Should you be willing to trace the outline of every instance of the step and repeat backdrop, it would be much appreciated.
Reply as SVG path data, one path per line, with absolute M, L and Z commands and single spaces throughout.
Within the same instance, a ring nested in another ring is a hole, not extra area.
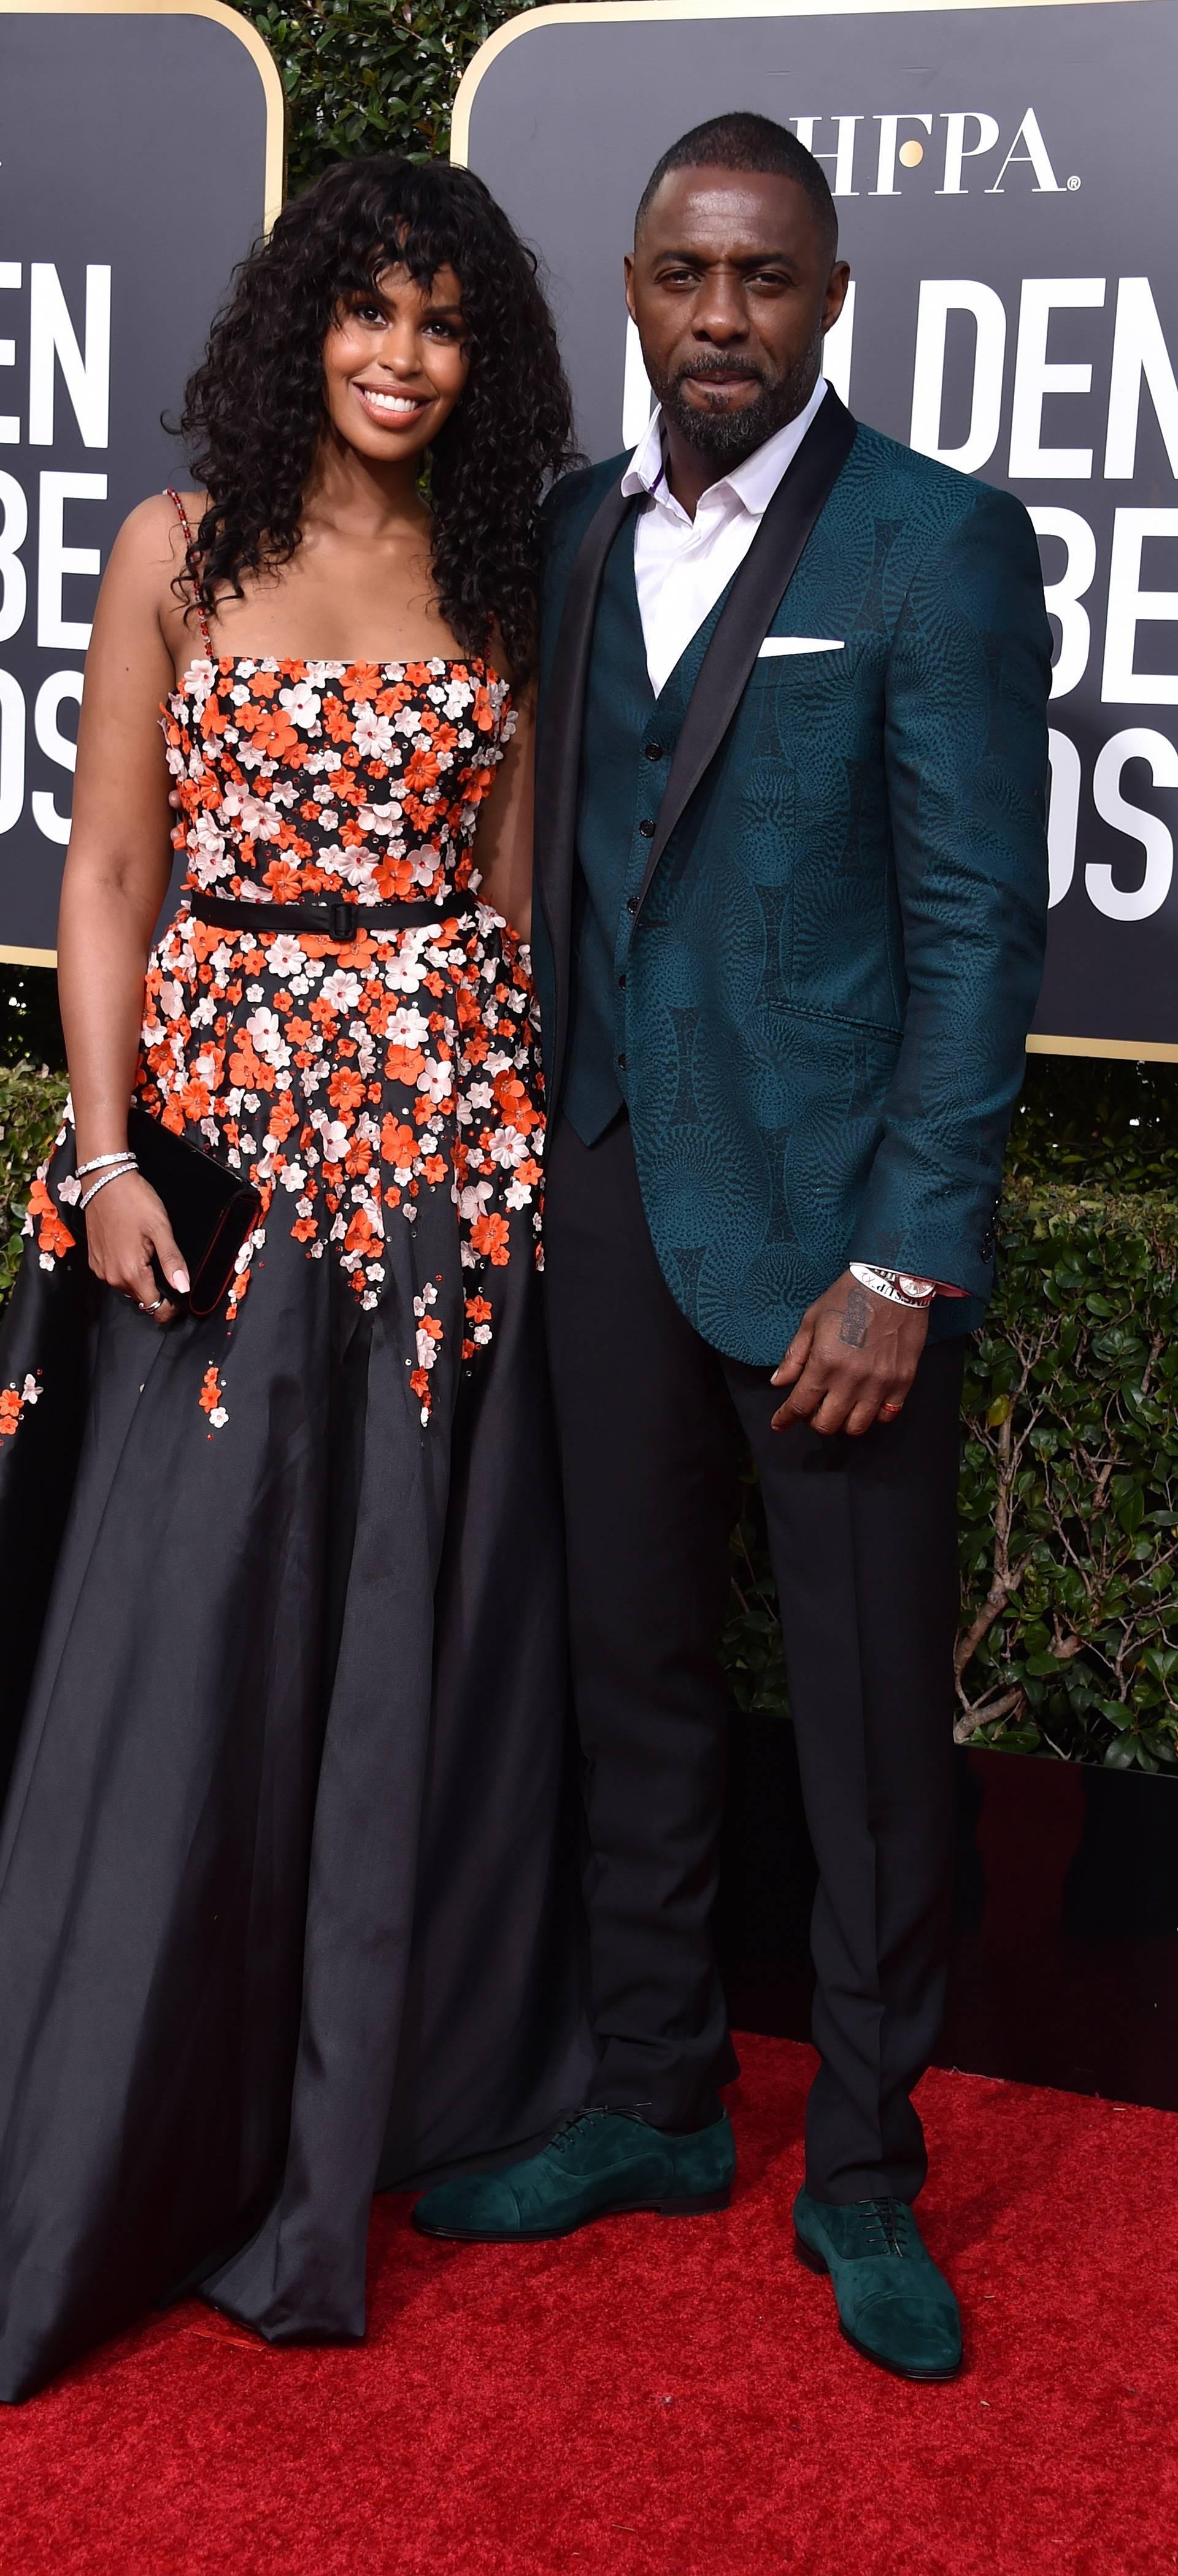
M 1049 0 L 1013 7 L 704 5 L 704 0 L 610 0 L 540 9 L 509 23 L 482 48 L 459 91 L 453 150 L 483 176 L 542 255 L 559 312 L 587 451 L 599 459 L 638 439 L 651 399 L 622 300 L 622 264 L 637 200 L 655 159 L 682 130 L 718 110 L 751 107 L 790 125 L 823 161 L 836 201 L 853 294 L 829 349 L 829 375 L 858 416 L 933 456 L 1017 492 L 1035 521 L 1058 646 L 1052 713 L 1051 943 L 1035 1044 L 1048 1050 L 1178 1058 L 1178 488 L 1178 236 L 1173 217 L 1173 114 L 1178 91 L 1177 0 Z
M 98 579 L 120 522 L 137 501 L 183 473 L 179 448 L 161 426 L 161 412 L 173 413 L 232 269 L 276 210 L 281 186 L 283 102 L 274 64 L 247 21 L 214 0 L 74 9 L 0 0 L 0 958 L 51 963 L 70 804 L 83 666 Z
M 1036 521 L 1058 647 L 1052 714 L 1052 942 L 1035 1040 L 1044 1049 L 1178 1058 L 1178 245 L 1171 213 L 1172 109 L 1178 90 L 1178 0 L 1032 0 L 1020 6 L 781 7 L 776 0 L 579 0 L 516 17 L 485 44 L 458 92 L 453 150 L 483 175 L 542 256 L 560 316 L 587 452 L 604 457 L 639 437 L 651 400 L 620 285 L 635 204 L 655 158 L 683 128 L 720 109 L 751 105 L 793 126 L 828 170 L 855 285 L 829 352 L 830 376 L 858 415 L 933 455 L 1017 491 Z M 75 9 L 0 0 L 0 957 L 51 960 L 83 667 L 97 580 L 119 522 L 136 500 L 176 476 L 179 452 L 163 429 L 234 266 L 277 205 L 283 106 L 276 68 L 250 24 L 215 0 Z

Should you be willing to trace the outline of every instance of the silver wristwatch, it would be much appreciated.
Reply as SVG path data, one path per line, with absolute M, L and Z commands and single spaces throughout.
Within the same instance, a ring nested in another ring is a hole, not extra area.
M 910 1309 L 922 1310 L 931 1304 L 937 1292 L 935 1282 L 908 1274 L 853 1261 L 849 1265 L 850 1272 L 859 1284 L 888 1301 Z

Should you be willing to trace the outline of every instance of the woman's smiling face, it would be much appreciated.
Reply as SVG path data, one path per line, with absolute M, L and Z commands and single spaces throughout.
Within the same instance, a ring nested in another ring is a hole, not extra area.
M 462 394 L 470 368 L 459 278 L 449 266 L 442 266 L 427 287 L 418 283 L 400 266 L 380 271 L 369 294 L 349 294 L 327 334 L 323 352 L 325 405 L 333 428 L 344 441 L 374 463 L 396 463 L 420 456 L 434 440 Z

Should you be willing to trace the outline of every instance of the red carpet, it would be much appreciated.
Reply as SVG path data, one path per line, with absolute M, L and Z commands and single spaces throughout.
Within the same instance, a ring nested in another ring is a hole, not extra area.
M 380 2203 L 372 2232 L 372 2335 L 365 2349 L 271 2352 L 191 2303 L 153 2321 L 20 2410 L 0 2412 L 2 2576 L 279 2576 L 691 2576 L 1126 2576 L 1178 2569 L 1178 2118 L 973 2078 L 933 2073 L 921 2088 L 936 2177 L 921 2206 L 929 2242 L 949 2266 L 966 2308 L 969 2367 L 956 2385 L 920 2389 L 887 2379 L 857 2358 L 836 2335 L 829 2289 L 792 2260 L 786 2217 L 800 2169 L 800 2123 L 810 2053 L 781 2041 L 747 2039 L 732 2105 L 743 2166 L 731 2212 L 697 2220 L 628 2219 L 522 2252 L 430 2246 L 410 2233 L 403 2201 Z

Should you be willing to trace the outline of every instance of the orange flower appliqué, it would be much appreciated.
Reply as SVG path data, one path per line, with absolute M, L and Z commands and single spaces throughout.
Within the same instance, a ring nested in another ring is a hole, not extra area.
M 220 1374 L 215 1365 L 210 1365 L 205 1371 L 198 1400 L 209 1421 L 210 1433 L 225 1426 L 229 1417 L 223 1398 L 223 1388 Z
M 20 1388 L 13 1382 L 6 1388 L 0 1389 L 0 1439 L 13 1437 L 27 1408 L 36 1404 L 41 1392 L 35 1376 L 27 1374 Z

